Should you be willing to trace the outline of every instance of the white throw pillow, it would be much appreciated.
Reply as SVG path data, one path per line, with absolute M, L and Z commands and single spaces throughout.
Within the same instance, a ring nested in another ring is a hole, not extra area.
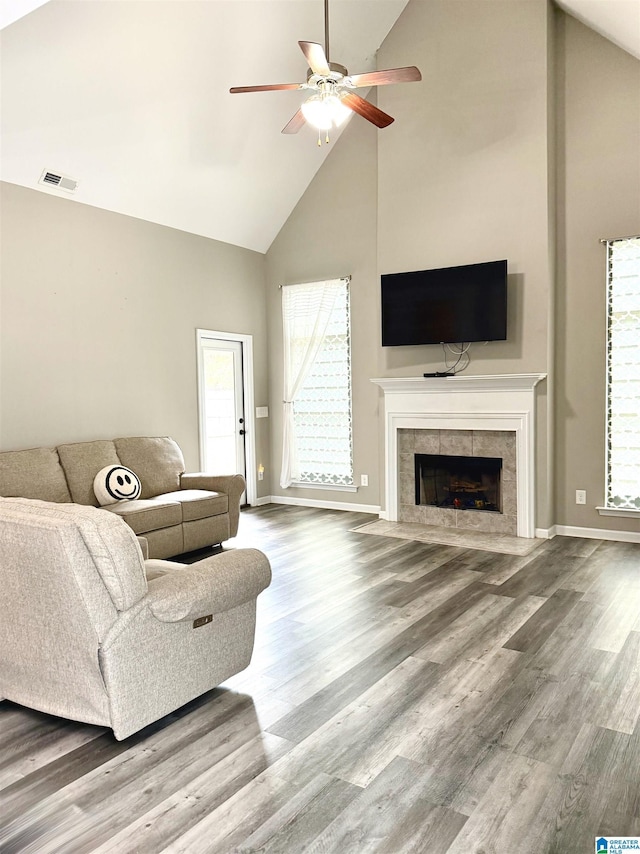
M 135 500 L 141 495 L 141 482 L 137 475 L 129 468 L 119 465 L 109 465 L 100 470 L 94 479 L 93 489 L 100 506 L 111 504 L 123 500 Z

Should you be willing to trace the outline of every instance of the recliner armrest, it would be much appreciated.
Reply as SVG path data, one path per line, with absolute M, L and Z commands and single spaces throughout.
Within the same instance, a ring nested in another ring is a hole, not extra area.
M 205 472 L 185 473 L 181 475 L 180 486 L 184 489 L 199 489 L 220 492 L 228 495 L 229 505 L 230 538 L 236 536 L 238 530 L 240 498 L 246 487 L 246 483 L 243 475 L 216 475 Z
M 205 615 L 219 613 L 230 610 L 254 599 L 271 582 L 271 570 L 267 557 L 257 549 L 238 549 L 209 557 L 195 564 L 165 574 L 149 581 L 149 589 L 145 603 L 153 615 L 162 622 L 190 621 Z

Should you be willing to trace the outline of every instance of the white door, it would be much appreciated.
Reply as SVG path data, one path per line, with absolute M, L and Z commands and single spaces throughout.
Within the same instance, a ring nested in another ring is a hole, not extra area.
M 243 385 L 243 349 L 242 342 L 211 338 L 200 338 L 201 375 L 200 379 L 201 427 L 204 470 L 219 474 L 241 474 L 246 477 L 245 438 L 246 433 Z

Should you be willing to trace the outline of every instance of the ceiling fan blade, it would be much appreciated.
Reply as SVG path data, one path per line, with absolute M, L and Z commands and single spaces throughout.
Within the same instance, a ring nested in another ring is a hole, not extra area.
M 324 47 L 317 43 L 303 41 L 299 41 L 298 43 L 304 54 L 311 70 L 316 74 L 322 76 L 326 76 L 330 74 L 330 68 L 325 53 Z
M 244 87 L 232 87 L 229 91 L 234 94 L 238 93 L 257 92 L 279 90 L 290 90 L 303 88 L 302 84 L 275 84 L 271 85 L 248 86 Z
M 380 128 L 388 127 L 395 119 L 372 104 L 355 93 L 347 92 L 341 96 L 341 102 L 364 118 Z
M 282 130 L 281 133 L 286 134 L 295 134 L 300 130 L 305 123 L 305 118 L 300 108 Z
M 384 85 L 396 83 L 421 81 L 422 76 L 418 68 L 414 66 L 397 68 L 353 75 L 349 75 L 354 86 L 359 87 Z

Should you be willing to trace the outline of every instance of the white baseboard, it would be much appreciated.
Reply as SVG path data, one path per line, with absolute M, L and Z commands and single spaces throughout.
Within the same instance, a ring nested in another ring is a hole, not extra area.
M 635 543 L 640 543 L 640 532 L 632 532 L 572 526 L 555 525 L 555 529 L 560 536 L 569 536 Z
M 252 504 L 251 506 L 259 507 L 273 502 L 271 496 L 266 496 L 261 498 L 257 498 Z
M 380 514 L 380 507 L 375 505 L 368 505 L 352 503 L 322 500 L 323 499 L 300 498 L 285 496 L 270 496 L 266 498 L 259 499 L 259 505 L 270 503 L 308 507 L 313 507 L 323 509 L 331 509 L 376 514 Z
M 542 539 L 552 539 L 557 536 L 567 536 L 635 543 L 640 543 L 640 532 L 631 532 L 571 526 L 555 525 L 547 529 L 535 528 L 535 537 Z M 330 509 L 376 514 L 383 520 L 388 520 L 388 515 L 386 511 L 375 505 L 369 505 L 282 496 L 266 496 L 256 500 L 252 506 L 262 506 L 270 503 Z
M 555 525 L 547 529 L 535 528 L 535 538 L 548 539 L 552 539 L 558 534 L 557 527 Z

